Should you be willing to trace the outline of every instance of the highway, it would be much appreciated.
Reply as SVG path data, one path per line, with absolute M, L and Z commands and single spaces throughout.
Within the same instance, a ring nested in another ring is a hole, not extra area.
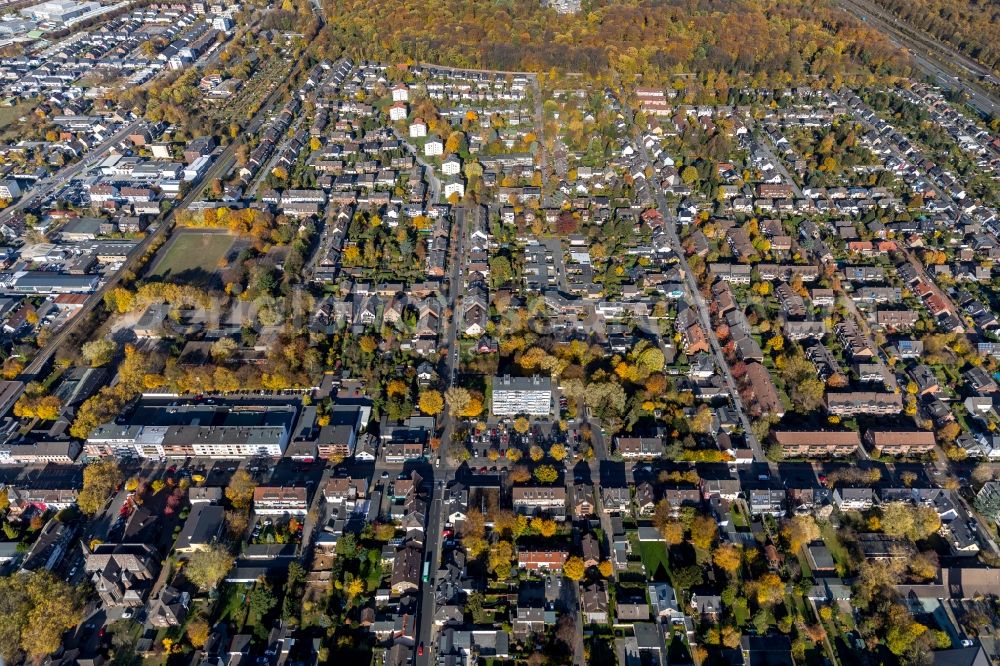
M 946 89 L 953 90 L 960 87 L 969 97 L 969 104 L 986 116 L 1000 116 L 1000 98 L 983 87 L 976 79 L 979 74 L 987 73 L 982 65 L 964 56 L 948 46 L 921 34 L 915 29 L 905 24 L 880 8 L 864 0 L 838 0 L 839 4 L 847 11 L 885 34 L 893 41 L 908 50 L 915 63 L 939 85 Z

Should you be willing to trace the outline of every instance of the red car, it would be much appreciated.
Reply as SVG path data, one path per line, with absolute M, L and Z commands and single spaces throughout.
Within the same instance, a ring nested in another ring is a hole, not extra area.
M 424 652 L 424 644 L 425 643 L 421 642 L 418 647 L 417 650 L 417 655 L 419 656 L 423 656 Z

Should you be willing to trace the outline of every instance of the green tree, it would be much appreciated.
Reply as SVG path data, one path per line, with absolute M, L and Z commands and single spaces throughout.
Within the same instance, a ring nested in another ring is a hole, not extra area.
M 255 625 L 259 625 L 270 611 L 276 606 L 277 600 L 270 582 L 266 578 L 260 577 L 248 595 L 246 603 L 250 613 L 251 623 Z
M 306 573 L 300 562 L 294 561 L 288 565 L 288 572 L 284 589 L 282 613 L 282 618 L 287 620 L 298 615 L 301 609 L 302 594 L 304 585 L 306 580 Z
M 113 340 L 103 338 L 91 341 L 84 344 L 81 349 L 82 357 L 93 367 L 99 367 L 107 364 L 112 360 L 117 350 L 117 345 Z
M 993 484 L 978 492 L 974 504 L 976 510 L 989 520 L 993 522 L 1000 522 L 1000 486 Z
M 83 485 L 78 495 L 77 504 L 81 511 L 89 516 L 93 516 L 99 513 L 116 488 L 123 480 L 123 475 L 116 460 L 111 458 L 105 458 L 89 464 L 83 470 Z
M 239 468 L 233 475 L 225 490 L 225 495 L 234 509 L 242 511 L 250 508 L 252 504 L 256 483 L 247 471 Z
M 235 559 L 222 545 L 217 544 L 208 549 L 194 552 L 189 558 L 184 568 L 184 573 L 187 579 L 202 591 L 207 591 L 216 587 L 233 566 Z
M 693 565 L 681 568 L 674 573 L 674 581 L 678 587 L 684 590 L 689 590 L 694 587 L 703 583 L 703 572 L 701 568 L 697 566 Z
M 547 484 L 554 483 L 558 478 L 558 472 L 552 465 L 541 465 L 534 469 L 534 475 L 539 483 Z

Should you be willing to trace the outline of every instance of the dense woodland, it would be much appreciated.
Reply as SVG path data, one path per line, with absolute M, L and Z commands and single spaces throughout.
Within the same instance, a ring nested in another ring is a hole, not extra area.
M 994 0 L 877 0 L 878 4 L 915 27 L 926 32 L 937 39 L 947 43 L 990 68 L 995 73 L 1000 75 L 1000 4 Z
M 884 78 L 890 72 L 906 72 L 906 56 L 881 35 L 821 0 L 629 0 L 625 2 L 587 2 L 580 14 L 564 16 L 541 6 L 540 0 L 511 0 L 469 3 L 462 0 L 381 2 L 366 0 L 343 0 L 324 4 L 330 31 L 347 52 L 359 57 L 400 62 L 410 59 L 461 66 L 549 72 L 553 67 L 564 72 L 582 72 L 593 75 L 614 71 L 626 81 L 640 76 L 646 83 L 672 83 L 682 74 L 694 71 L 734 79 L 751 79 L 760 84 L 802 83 L 817 77 L 827 80 Z

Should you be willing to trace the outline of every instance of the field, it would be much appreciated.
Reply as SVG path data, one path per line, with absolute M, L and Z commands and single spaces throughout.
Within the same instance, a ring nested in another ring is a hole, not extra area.
M 216 288 L 220 286 L 218 273 L 220 260 L 227 259 L 236 238 L 225 232 L 189 230 L 178 231 L 161 251 L 150 273 L 151 280 L 183 283 L 205 288 Z
M 21 117 L 30 115 L 35 105 L 29 102 L 17 104 L 11 106 L 0 106 L 0 135 L 6 134 L 10 130 L 18 130 L 17 120 Z M 16 136 L 16 132 L 13 132 L 11 137 Z

